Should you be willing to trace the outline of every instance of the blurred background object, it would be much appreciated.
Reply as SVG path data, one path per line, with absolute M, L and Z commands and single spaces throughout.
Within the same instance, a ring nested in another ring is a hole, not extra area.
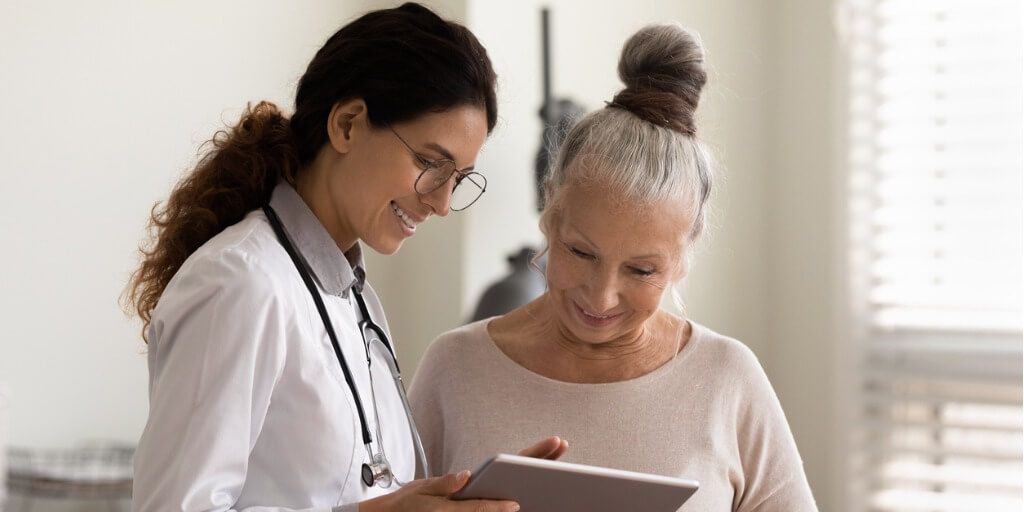
M 534 170 L 536 195 L 535 200 L 538 213 L 544 206 L 543 184 L 548 171 L 565 136 L 576 120 L 586 113 L 584 108 L 568 98 L 553 98 L 551 91 L 552 72 L 551 57 L 550 9 L 544 6 L 541 10 L 541 71 L 543 102 L 538 112 L 541 122 L 541 139 L 538 147 Z M 470 321 L 476 321 L 504 314 L 540 296 L 546 290 L 542 273 L 547 264 L 541 248 L 525 246 L 506 258 L 510 265 L 509 274 L 489 286 L 483 293 Z M 538 257 L 534 267 L 530 267 L 534 256 Z
M 7 446 L 9 417 L 8 396 L 9 391 L 5 384 L 0 381 L 0 512 L 4 511 L 7 500 L 7 486 L 6 482 L 7 476 Z
M 488 178 L 488 192 L 467 212 L 430 221 L 392 258 L 367 254 L 370 277 L 383 299 L 403 366 L 409 375 L 433 337 L 472 318 L 487 287 L 509 274 L 507 256 L 543 246 L 536 209 L 538 142 L 546 140 L 536 107 L 544 104 L 540 8 L 550 7 L 551 99 L 570 98 L 587 111 L 602 107 L 621 86 L 614 70 L 624 39 L 645 23 L 674 20 L 702 34 L 711 76 L 698 110 L 700 134 L 714 150 L 719 166 L 708 235 L 681 290 L 688 317 L 749 345 L 762 361 L 784 407 L 822 511 L 1021 510 L 1021 287 L 1024 34 L 1020 1 L 928 2 L 909 0 L 648 0 L 625 3 L 608 0 L 426 1 L 443 15 L 465 22 L 487 47 L 499 76 L 499 124 L 475 164 Z M 135 443 L 147 417 L 146 361 L 137 323 L 123 316 L 116 301 L 133 266 L 150 207 L 167 193 L 215 130 L 236 120 L 247 102 L 267 99 L 290 108 L 296 80 L 325 37 L 361 12 L 400 3 L 374 0 L 283 2 L 260 0 L 150 2 L 41 0 L 36 2 L 0 2 L 0 88 L 9 100 L 0 132 L 0 160 L 5 192 L 0 211 L 3 331 L 0 335 L 0 380 L 10 385 L 10 444 L 35 451 L 71 449 L 87 438 Z M 58 504 L 39 500 L 36 512 Z
M 64 502 L 65 507 L 70 503 L 96 506 L 99 501 L 108 510 L 128 509 L 132 492 L 132 458 L 134 454 L 134 445 L 125 443 L 93 442 L 69 449 L 38 449 L 12 448 L 8 449 L 8 485 L 11 509 L 26 512 L 53 507 L 52 501 Z
M 501 315 L 529 302 L 543 294 L 546 288 L 543 274 L 543 261 L 538 261 L 536 269 L 530 264 L 536 255 L 536 249 L 531 247 L 524 247 L 517 253 L 510 255 L 507 259 L 510 269 L 509 274 L 489 286 L 482 295 L 470 320 L 475 321 Z
M 585 115 L 585 108 L 568 98 L 553 98 L 551 87 L 552 80 L 551 33 L 551 10 L 544 6 L 541 10 L 541 70 L 543 101 L 539 113 L 542 124 L 541 137 L 535 167 L 536 204 L 538 212 L 543 210 L 544 202 L 543 182 L 565 136 L 576 120 Z

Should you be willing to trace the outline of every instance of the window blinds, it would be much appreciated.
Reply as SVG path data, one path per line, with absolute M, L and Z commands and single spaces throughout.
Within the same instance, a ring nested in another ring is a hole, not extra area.
M 852 462 L 855 510 L 890 511 L 1022 511 L 1022 271 L 1024 143 L 1024 17 L 1020 0 L 846 0 L 845 4 L 848 52 L 851 280 L 858 332 L 860 398 Z

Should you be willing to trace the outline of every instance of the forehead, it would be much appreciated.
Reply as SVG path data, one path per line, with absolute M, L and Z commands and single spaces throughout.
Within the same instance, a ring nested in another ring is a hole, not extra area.
M 599 247 L 602 252 L 620 254 L 624 257 L 653 253 L 670 257 L 678 254 L 692 223 L 687 219 L 683 205 L 668 200 L 651 204 L 639 204 L 622 194 L 597 185 L 568 184 L 558 204 L 560 225 L 559 232 L 568 236 L 578 233 Z
M 480 107 L 464 105 L 437 112 L 430 112 L 398 125 L 404 138 L 417 149 L 423 149 L 431 145 L 437 145 L 449 152 L 460 167 L 472 165 L 487 137 L 487 120 L 485 111 Z

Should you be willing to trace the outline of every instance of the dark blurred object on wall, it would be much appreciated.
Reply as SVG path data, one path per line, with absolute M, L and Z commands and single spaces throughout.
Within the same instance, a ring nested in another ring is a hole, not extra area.
M 545 279 L 542 272 L 546 265 L 546 258 L 542 257 L 537 263 L 541 270 L 534 268 L 530 265 L 531 260 L 536 253 L 535 249 L 527 246 L 521 249 L 516 253 L 509 256 L 510 272 L 507 276 L 489 286 L 481 298 L 473 314 L 472 321 L 480 320 L 501 315 L 529 302 L 542 294 L 545 290 Z
M 550 46 L 549 9 L 545 8 L 541 12 L 542 34 L 542 48 L 543 104 L 540 109 L 539 114 L 542 121 L 542 138 L 535 161 L 536 206 L 539 212 L 544 209 L 543 184 L 556 153 L 568 131 L 585 112 L 584 108 L 569 98 L 553 98 L 551 91 L 551 69 Z
M 543 184 L 556 152 L 570 128 L 586 112 L 583 107 L 568 98 L 553 98 L 551 91 L 551 72 L 549 10 L 545 7 L 541 12 L 542 34 L 542 59 L 543 93 L 544 102 L 539 111 L 543 129 L 541 142 L 535 161 L 535 202 L 538 212 L 544 209 Z M 489 286 L 483 294 L 473 314 L 472 321 L 501 315 L 529 302 L 544 293 L 546 285 L 542 270 L 546 268 L 546 258 L 540 258 L 537 263 L 541 271 L 531 267 L 530 262 L 533 255 L 539 252 L 535 247 L 526 246 L 507 257 L 510 267 L 510 273 Z

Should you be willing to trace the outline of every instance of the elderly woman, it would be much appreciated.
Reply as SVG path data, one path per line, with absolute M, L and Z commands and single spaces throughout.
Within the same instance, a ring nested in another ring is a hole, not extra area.
M 816 511 L 797 449 L 777 397 L 755 356 L 742 343 L 658 308 L 666 292 L 686 275 L 692 250 L 703 229 L 711 182 L 709 158 L 696 136 L 694 113 L 705 78 L 703 49 L 698 39 L 675 24 L 643 28 L 625 43 L 617 71 L 627 86 L 606 107 L 585 117 L 569 132 L 546 182 L 546 207 L 539 222 L 548 242 L 547 291 L 540 298 L 504 316 L 478 322 L 444 334 L 432 344 L 419 369 L 412 390 L 412 405 L 433 469 L 439 473 L 476 466 L 497 452 L 507 452 L 542 435 L 554 432 L 573 445 L 564 459 L 568 461 L 699 480 L 701 488 L 681 510 L 708 511 Z

